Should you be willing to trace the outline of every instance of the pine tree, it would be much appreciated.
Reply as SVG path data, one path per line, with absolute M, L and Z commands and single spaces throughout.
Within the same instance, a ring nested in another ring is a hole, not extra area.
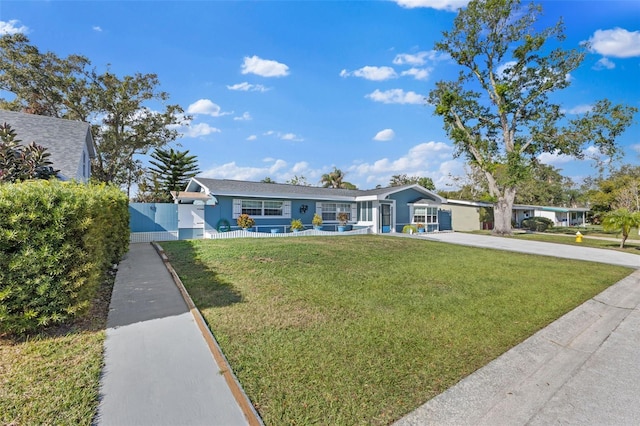
M 197 175 L 199 171 L 196 156 L 188 155 L 190 151 L 176 151 L 171 148 L 170 150 L 156 149 L 151 156 L 155 161 L 151 160 L 150 163 L 153 167 L 148 168 L 153 178 L 159 182 L 162 189 L 168 193 L 171 191 L 183 191 L 191 178 Z

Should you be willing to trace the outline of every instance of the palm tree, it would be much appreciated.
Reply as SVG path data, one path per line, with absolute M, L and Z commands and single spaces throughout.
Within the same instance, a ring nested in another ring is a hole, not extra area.
M 324 188 L 345 188 L 345 182 L 343 182 L 345 175 L 342 171 L 334 166 L 333 171 L 322 175 L 320 182 Z
M 613 231 L 620 232 L 622 236 L 622 240 L 619 248 L 624 248 L 624 244 L 628 237 L 632 228 L 640 226 L 640 212 L 631 212 L 626 209 L 617 209 L 619 210 L 611 211 L 604 216 L 602 224 L 605 231 Z

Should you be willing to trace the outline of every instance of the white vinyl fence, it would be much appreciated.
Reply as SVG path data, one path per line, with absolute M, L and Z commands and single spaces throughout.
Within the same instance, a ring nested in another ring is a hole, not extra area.
M 252 232 L 241 230 L 237 230 L 226 232 L 218 232 L 214 230 L 207 230 L 204 234 L 204 239 L 253 238 L 280 238 L 310 236 L 340 236 L 369 234 L 372 230 L 368 227 L 350 231 L 340 232 L 310 229 L 298 232 Z M 178 231 L 169 231 L 167 232 L 136 232 L 130 234 L 130 243 L 136 243 L 159 241 L 170 241 L 179 240 Z

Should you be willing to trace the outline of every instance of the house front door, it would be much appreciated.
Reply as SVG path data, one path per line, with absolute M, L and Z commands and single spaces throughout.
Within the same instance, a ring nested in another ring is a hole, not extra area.
M 391 233 L 391 204 L 381 204 L 381 208 L 380 212 L 381 216 L 381 233 Z

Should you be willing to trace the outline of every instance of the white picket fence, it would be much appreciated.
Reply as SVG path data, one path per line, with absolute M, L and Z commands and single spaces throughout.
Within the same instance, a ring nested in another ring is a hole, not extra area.
M 140 232 L 130 233 L 130 243 L 139 243 L 157 241 L 173 241 L 179 239 L 178 234 L 178 230 L 174 231 L 150 232 Z
M 209 239 L 251 238 L 280 238 L 310 236 L 337 236 L 362 235 L 371 233 L 370 227 L 354 230 L 342 232 L 326 231 L 312 229 L 296 232 L 279 232 L 275 233 L 267 232 L 252 232 L 241 230 L 237 230 L 226 232 L 218 232 L 214 230 L 205 231 L 204 238 Z M 137 243 L 157 241 L 171 241 L 178 240 L 178 231 L 168 231 L 166 232 L 138 232 L 130 234 L 130 243 Z
M 334 236 L 357 235 L 370 234 L 370 227 L 355 230 L 342 232 L 326 231 L 312 229 L 296 232 L 290 232 L 284 233 L 280 232 L 274 233 L 268 232 L 251 232 L 242 230 L 238 230 L 227 232 L 205 232 L 205 238 L 214 239 L 243 238 L 284 238 L 291 237 L 314 236 Z

